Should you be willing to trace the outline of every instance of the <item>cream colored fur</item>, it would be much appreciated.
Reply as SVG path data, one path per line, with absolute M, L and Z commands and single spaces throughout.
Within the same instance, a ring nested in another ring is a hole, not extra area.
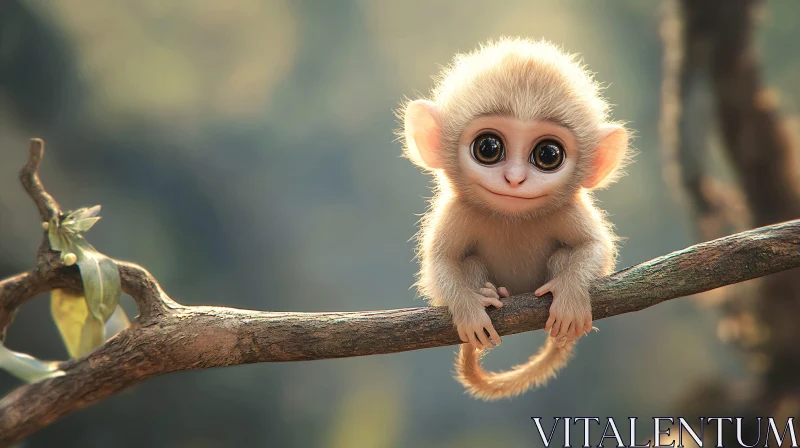
M 404 126 L 402 133 L 406 140 L 406 155 L 416 164 L 435 173 L 437 185 L 430 209 L 423 218 L 418 238 L 419 277 L 417 284 L 420 293 L 433 306 L 448 306 L 456 325 L 483 325 L 488 320 L 479 290 L 486 282 L 507 288 L 513 294 L 532 292 L 547 282 L 555 298 L 550 311 L 552 316 L 590 316 L 589 283 L 612 271 L 616 254 L 615 237 L 602 212 L 594 206 L 590 191 L 580 185 L 598 170 L 593 159 L 609 128 L 622 129 L 620 125 L 608 122 L 608 107 L 590 73 L 571 56 L 548 43 L 517 39 L 503 39 L 486 45 L 471 53 L 458 56 L 439 76 L 430 101 L 411 116 L 409 102 L 399 114 Z M 525 121 L 546 120 L 561 124 L 573 133 L 579 144 L 577 167 L 568 186 L 553 192 L 547 204 L 526 214 L 509 216 L 492 209 L 491 204 L 482 205 L 467 193 L 457 163 L 458 142 L 463 129 L 474 119 L 487 115 L 498 115 Z M 549 338 L 548 343 L 526 363 L 506 372 L 486 373 L 480 368 L 478 353 L 468 344 L 462 345 L 457 362 L 457 377 L 471 394 L 486 400 L 518 395 L 531 387 L 542 385 L 567 363 L 574 343 L 570 341 L 560 348 Z M 626 160 L 627 136 L 623 133 L 613 144 L 624 146 L 600 185 L 604 185 L 614 179 L 619 165 Z M 437 141 L 432 151 L 428 140 L 432 135 Z M 430 160 L 441 160 L 441 166 L 431 167 Z

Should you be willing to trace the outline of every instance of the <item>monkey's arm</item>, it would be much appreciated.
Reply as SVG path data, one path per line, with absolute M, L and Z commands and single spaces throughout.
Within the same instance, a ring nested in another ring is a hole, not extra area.
M 597 209 L 588 203 L 579 204 L 562 218 L 567 225 L 558 225 L 554 236 L 566 246 L 555 253 L 548 262 L 550 280 L 534 293 L 538 296 L 551 291 L 555 297 L 545 329 L 554 337 L 563 342 L 565 338 L 576 339 L 591 330 L 591 308 L 588 288 L 592 281 L 611 272 L 614 264 L 615 250 L 613 235 L 608 224 Z
M 471 343 L 477 348 L 499 344 L 500 338 L 493 326 L 484 308 L 490 305 L 502 307 L 497 290 L 487 283 L 488 273 L 485 264 L 476 255 L 466 255 L 470 242 L 462 230 L 446 228 L 454 221 L 450 219 L 441 219 L 427 223 L 420 250 L 421 260 L 421 269 L 419 283 L 420 291 L 433 306 L 447 306 L 452 316 L 462 341 Z M 490 334 L 485 334 L 484 329 Z

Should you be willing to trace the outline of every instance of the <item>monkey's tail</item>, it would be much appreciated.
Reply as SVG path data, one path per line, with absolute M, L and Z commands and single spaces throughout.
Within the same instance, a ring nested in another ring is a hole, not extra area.
M 567 342 L 563 347 L 557 347 L 549 336 L 544 346 L 524 364 L 518 365 L 507 371 L 501 372 L 486 372 L 480 367 L 478 351 L 469 344 L 461 344 L 456 361 L 456 378 L 467 390 L 473 396 L 486 400 L 493 400 L 520 395 L 532 387 L 538 387 L 543 385 L 550 379 L 555 377 L 557 372 L 569 362 L 574 346 L 574 341 Z

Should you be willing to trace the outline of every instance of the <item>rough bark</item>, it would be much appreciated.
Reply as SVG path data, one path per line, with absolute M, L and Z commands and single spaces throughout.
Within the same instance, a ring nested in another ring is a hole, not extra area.
M 303 313 L 277 313 L 217 307 L 185 307 L 170 299 L 146 270 L 133 264 L 118 262 L 124 291 L 134 298 L 140 310 L 139 320 L 86 357 L 64 362 L 61 366 L 66 375 L 19 387 L 0 401 L 0 446 L 7 446 L 71 412 L 95 403 L 148 378 L 169 372 L 262 362 L 275 362 L 335 358 L 381 354 L 458 344 L 459 340 L 446 309 L 437 307 L 357 312 Z M 800 221 L 792 221 L 729 236 L 694 246 L 623 270 L 602 279 L 592 286 L 593 317 L 600 319 L 641 310 L 665 301 L 800 266 Z M 0 281 L 0 329 L 6 329 L 14 310 L 32 296 L 56 288 L 79 289 L 81 283 L 77 268 L 63 266 L 45 242 L 40 248 L 36 270 Z M 489 310 L 498 333 L 504 335 L 541 329 L 546 321 L 552 296 L 538 298 L 526 293 L 506 299 L 504 308 Z M 37 204 L 43 220 L 61 212 L 57 204 L 44 191 L 35 172 L 43 152 L 42 141 L 32 140 L 30 157 L 38 160 L 23 169 L 22 182 Z

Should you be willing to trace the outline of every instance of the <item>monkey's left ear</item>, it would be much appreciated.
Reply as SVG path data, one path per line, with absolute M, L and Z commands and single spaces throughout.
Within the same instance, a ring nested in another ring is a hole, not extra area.
M 425 100 L 415 100 L 407 105 L 404 115 L 404 131 L 406 143 L 406 156 L 419 166 L 428 169 L 440 169 L 443 164 L 441 152 L 441 128 L 439 122 L 439 111 L 435 103 Z
M 601 127 L 602 138 L 595 149 L 589 173 L 582 185 L 586 189 L 601 188 L 616 180 L 615 172 L 620 166 L 625 158 L 628 147 L 628 142 L 629 136 L 627 131 L 623 126 L 616 124 L 603 124 Z

